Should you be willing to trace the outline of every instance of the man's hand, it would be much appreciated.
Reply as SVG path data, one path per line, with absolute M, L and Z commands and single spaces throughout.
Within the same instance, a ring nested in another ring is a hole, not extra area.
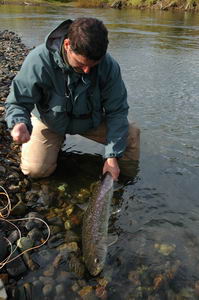
M 116 158 L 109 158 L 105 161 L 103 169 L 103 174 L 108 171 L 109 172 L 110 172 L 113 178 L 113 180 L 117 180 L 119 175 L 120 171 L 117 160 Z
M 11 132 L 11 136 L 12 136 L 14 142 L 18 143 L 22 144 L 20 143 L 25 143 L 29 141 L 30 137 L 30 135 L 26 125 L 23 123 L 17 123 L 13 128 Z

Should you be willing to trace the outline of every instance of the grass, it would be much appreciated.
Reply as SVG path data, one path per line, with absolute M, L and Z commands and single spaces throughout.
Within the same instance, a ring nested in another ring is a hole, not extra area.
M 119 1 L 122 2 L 122 7 L 143 8 L 155 8 L 165 10 L 175 8 L 185 10 L 195 10 L 195 11 L 199 10 L 199 0 L 121 0 Z M 77 7 L 82 7 L 86 8 L 95 7 L 101 7 L 112 6 L 110 5 L 120 0 L 3 0 L 2 2 L 5 4 L 7 3 L 12 4 L 21 4 L 40 5 L 44 4 L 45 5 L 47 4 L 55 6 L 64 6 L 62 5 Z
M 189 9 L 193 9 L 197 7 L 199 8 L 199 0 L 187 0 L 186 5 L 186 7 L 184 8 Z
M 111 2 L 110 0 L 88 0 L 90 1 L 86 0 L 77 0 L 76 2 L 76 6 L 79 7 L 89 8 L 90 7 L 102 7 L 102 6 Z
M 55 6 L 64 5 L 71 6 L 75 6 L 75 1 L 72 2 L 71 0 L 2 0 L 2 4 L 11 4 L 15 5 L 19 4 L 30 5 L 45 5 L 49 4 Z

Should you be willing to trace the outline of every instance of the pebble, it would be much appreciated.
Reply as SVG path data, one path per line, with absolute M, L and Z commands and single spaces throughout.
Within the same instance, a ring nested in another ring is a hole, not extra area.
M 79 257 L 78 257 L 73 253 L 72 252 L 68 260 L 69 268 L 70 271 L 75 273 L 78 277 L 82 278 L 84 276 L 85 272 L 85 266 L 81 261 Z
M 16 185 L 12 184 L 8 186 L 8 188 L 9 192 L 13 193 L 17 193 L 21 190 L 20 189 L 19 185 Z
M 65 243 L 57 247 L 57 250 L 61 251 L 72 252 L 76 252 L 80 249 L 79 248 L 76 242 L 73 242 L 69 243 Z
M 53 266 L 49 266 L 49 268 L 43 272 L 44 276 L 51 277 L 52 277 L 54 273 L 54 269 L 55 270 Z
M 40 248 L 42 249 L 36 253 L 33 253 L 32 256 L 33 261 L 41 267 L 43 267 L 47 265 L 53 261 L 53 255 L 52 251 L 49 251 L 45 249 Z
M 4 284 L 8 283 L 8 274 L 2 273 L 1 275 L 0 273 L 0 278 L 3 282 Z
M 43 285 L 41 281 L 37 279 L 32 282 L 33 286 L 33 288 L 37 288 L 38 290 L 41 289 L 42 289 Z
M 50 225 L 49 227 L 52 235 L 54 235 L 63 231 L 61 227 L 56 225 L 54 226 L 55 225 Z
M 70 220 L 66 220 L 64 224 L 64 228 L 67 230 L 70 230 L 72 226 L 71 227 L 71 223 Z
M 157 243 L 154 245 L 155 249 L 157 249 L 159 253 L 165 256 L 168 256 L 169 255 L 175 250 L 176 246 L 175 244 L 163 244 L 165 243 L 161 244 Z
M 53 290 L 53 285 L 51 284 L 48 284 L 44 285 L 44 286 L 42 290 L 44 296 L 50 296 Z
M 42 228 L 43 224 L 42 220 L 41 222 L 40 219 L 43 220 L 43 218 L 39 213 L 35 212 L 31 212 L 27 214 L 26 217 L 30 219 L 28 222 L 30 221 L 34 222 L 34 227 L 41 228 Z
M 90 286 L 86 286 L 82 288 L 78 293 L 82 298 L 83 299 L 90 299 L 91 297 L 93 288 Z
M 22 252 L 31 248 L 32 246 L 33 248 L 34 241 L 27 237 L 23 237 L 21 238 L 17 241 L 17 245 L 21 250 Z
M 69 272 L 66 271 L 63 271 L 59 272 L 59 273 L 56 279 L 57 279 L 56 281 L 60 283 L 64 283 L 66 285 L 68 283 L 70 283 L 70 279 L 71 275 Z
M 50 248 L 54 248 L 60 246 L 62 244 L 63 244 L 64 241 L 62 233 L 58 233 L 54 235 L 53 234 L 51 238 L 49 238 L 48 243 L 48 247 Z
M 2 166 L 0 166 L 0 176 L 4 175 L 6 172 L 6 168 Z
M 71 286 L 72 291 L 77 292 L 79 289 L 80 288 L 78 284 L 77 283 L 76 281 L 72 286 L 72 288 Z
M 4 300 L 8 299 L 7 296 L 6 289 L 5 291 L 4 285 L 2 280 L 0 278 L 0 300 Z
M 15 231 L 12 231 L 8 237 L 8 239 L 11 243 L 12 244 L 13 244 L 17 241 L 19 237 L 19 233 L 18 230 L 13 230 Z
M 43 236 L 41 231 L 37 228 L 32 228 L 29 232 L 27 236 L 32 240 L 35 242 L 40 241 L 42 239 L 42 235 Z
M 80 236 L 76 234 L 76 233 L 70 230 L 67 230 L 65 233 L 64 238 L 67 243 L 74 242 L 79 242 L 80 240 Z
M 18 201 L 16 205 L 12 207 L 14 208 L 11 209 L 11 215 L 14 216 L 20 216 L 25 214 L 27 209 L 26 205 L 25 204 L 21 199 L 20 201 Z
M 59 295 L 63 295 L 65 288 L 64 290 L 64 285 L 63 284 L 59 284 L 55 287 L 56 291 L 56 294 Z
M 54 284 L 54 280 L 50 277 L 44 276 L 40 276 L 39 278 L 40 282 L 41 282 L 45 285 L 50 285 L 54 286 L 53 282 Z
M 0 237 L 0 262 L 4 260 L 7 256 L 8 251 L 7 250 L 7 244 L 6 240 L 2 237 Z
M 29 252 L 27 252 L 23 254 L 23 259 L 26 265 L 29 269 L 29 270 L 34 271 L 39 268 L 38 267 L 38 266 L 39 265 L 35 264 L 30 255 Z
M 18 257 L 18 258 L 14 260 L 6 265 L 6 269 L 9 275 L 15 278 L 15 277 L 19 277 L 17 276 L 24 274 L 27 270 L 27 268 L 23 261 L 21 257 Z M 19 254 L 21 254 L 16 250 L 13 256 L 14 257 L 18 255 Z
M 31 231 L 35 226 L 35 222 L 32 220 L 30 220 L 26 222 L 24 227 L 29 231 Z

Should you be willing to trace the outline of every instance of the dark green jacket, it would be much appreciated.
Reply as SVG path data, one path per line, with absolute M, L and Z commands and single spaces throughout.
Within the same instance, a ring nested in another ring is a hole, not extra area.
M 89 74 L 81 74 L 77 73 L 68 65 L 64 63 L 61 54 L 61 47 L 69 25 L 73 21 L 67 20 L 61 24 L 53 31 L 48 36 L 45 43 L 37 47 L 31 51 L 25 60 L 20 71 L 14 79 L 12 83 L 11 90 L 6 102 L 6 118 L 8 126 L 11 130 L 16 123 L 24 122 L 31 132 L 31 127 L 30 114 L 31 112 L 46 124 L 52 130 L 60 135 L 71 134 L 82 134 L 92 128 L 96 128 L 100 123 L 104 115 L 107 121 L 108 130 L 107 137 L 107 143 L 105 147 L 105 158 L 110 157 L 120 157 L 125 150 L 128 131 L 128 125 L 127 116 L 128 112 L 127 95 L 126 89 L 122 80 L 119 66 L 117 62 L 107 53 L 98 65 L 92 68 Z

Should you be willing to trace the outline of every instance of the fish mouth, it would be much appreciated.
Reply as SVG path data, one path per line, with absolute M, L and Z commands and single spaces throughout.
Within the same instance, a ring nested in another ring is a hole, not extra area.
M 102 271 L 103 267 L 102 266 L 98 266 L 98 267 L 94 269 L 89 271 L 92 276 L 96 276 L 100 274 Z
M 100 274 L 102 272 L 104 265 L 103 261 L 102 263 L 98 258 L 95 258 L 93 264 L 91 260 L 87 265 L 87 268 L 89 272 L 92 276 L 96 276 Z

